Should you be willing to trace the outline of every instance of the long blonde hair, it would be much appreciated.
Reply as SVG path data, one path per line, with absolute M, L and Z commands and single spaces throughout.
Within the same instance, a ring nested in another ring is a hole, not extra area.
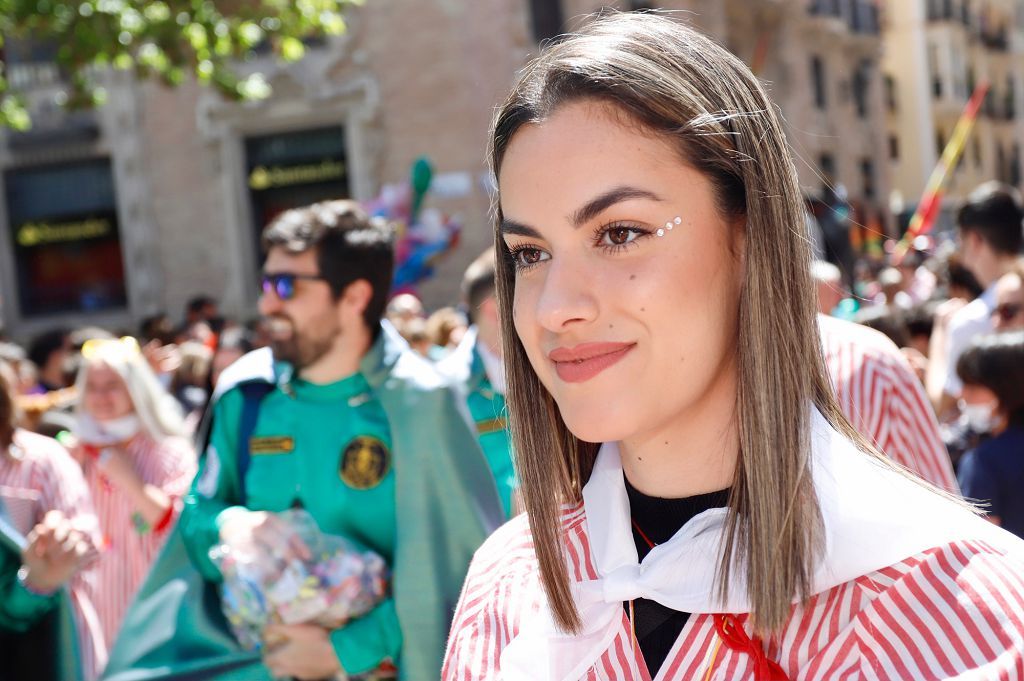
M 699 33 L 666 17 L 650 14 L 610 14 L 593 21 L 584 30 L 546 48 L 523 72 L 494 119 L 488 156 L 496 178 L 509 142 L 522 125 L 542 122 L 565 103 L 588 98 L 612 104 L 643 130 L 672 142 L 684 163 L 707 175 L 715 189 L 717 207 L 724 217 L 745 217 L 745 276 L 738 305 L 739 327 L 736 347 L 739 369 L 737 405 L 740 448 L 717 584 L 724 598 L 732 568 L 745 572 L 754 628 L 762 634 L 777 630 L 786 622 L 794 596 L 809 597 L 813 565 L 822 541 L 821 517 L 810 472 L 810 405 L 814 404 L 830 423 L 868 449 L 838 409 L 827 375 L 816 325 L 814 295 L 809 273 L 810 252 L 804 232 L 804 212 L 795 169 L 775 108 L 750 70 L 735 56 Z M 555 402 L 538 379 L 516 334 L 503 334 L 511 427 L 521 483 L 542 579 L 557 623 L 566 630 L 579 631 L 580 619 L 571 595 L 560 535 L 560 506 L 579 502 L 599 445 L 578 440 L 564 425 Z M 496 199 L 497 289 L 503 327 L 513 329 L 514 269 L 498 228 L 503 217 Z
M 79 398 L 75 408 L 75 415 L 79 417 L 84 411 L 83 404 L 88 373 L 92 367 L 103 365 L 113 370 L 125 383 L 136 414 L 149 437 L 158 441 L 168 437 L 186 437 L 187 431 L 182 409 L 176 399 L 163 387 L 140 350 L 137 342 L 131 338 L 88 341 L 86 345 L 93 344 L 94 349 L 88 352 L 83 345 L 83 358 L 76 378 L 75 385 Z

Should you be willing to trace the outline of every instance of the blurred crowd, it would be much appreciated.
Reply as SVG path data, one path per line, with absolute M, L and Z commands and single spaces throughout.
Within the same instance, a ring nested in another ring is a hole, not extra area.
M 138 329 L 54 329 L 22 345 L 0 341 L 0 492 L 9 521 L 26 540 L 21 577 L 31 576 L 23 600 L 0 609 L 0 629 L 15 629 L 43 604 L 31 598 L 66 585 L 77 626 L 79 652 L 87 679 L 99 675 L 130 602 L 174 524 L 198 466 L 193 437 L 206 412 L 220 373 L 246 353 L 270 344 L 270 332 L 260 318 L 243 323 L 223 317 L 213 297 L 200 296 L 188 302 L 180 321 L 163 314 L 146 319 Z M 958 211 L 956 232 L 916 239 L 906 251 L 896 245 L 876 255 L 850 257 L 848 222 L 808 220 L 818 257 L 812 268 L 821 315 L 870 328 L 885 337 L 886 370 L 863 371 L 866 359 L 843 360 L 841 345 L 835 345 L 830 368 L 854 420 L 889 454 L 910 467 L 934 430 L 942 437 L 938 464 L 956 472 L 955 481 L 936 472 L 931 481 L 985 504 L 991 520 L 1024 537 L 1024 501 L 1017 492 L 1024 481 L 1024 265 L 1021 260 L 1024 208 L 1015 189 L 994 183 L 981 186 Z M 480 355 L 492 393 L 504 394 L 492 252 L 467 271 L 460 303 L 428 312 L 417 297 L 406 292 L 390 299 L 385 315 L 413 350 L 442 370 L 467 339 L 484 341 Z M 891 409 L 914 409 L 888 403 L 889 415 L 868 414 L 889 371 L 906 372 L 917 383 L 893 394 L 921 396 L 927 412 L 898 430 Z M 5 678 L 30 678 L 34 651 L 4 650 Z M 826 319 L 821 328 L 846 343 L 848 333 Z M 515 506 L 508 483 L 504 500 L 507 513 Z M 901 448 L 910 452 L 905 460 L 893 453 Z

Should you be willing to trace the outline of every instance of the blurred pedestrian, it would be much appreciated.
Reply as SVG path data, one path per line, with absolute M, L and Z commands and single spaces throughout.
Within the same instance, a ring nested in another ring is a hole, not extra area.
M 34 394 L 41 394 L 60 390 L 69 386 L 69 360 L 72 348 L 69 333 L 66 329 L 55 329 L 35 337 L 30 344 L 28 350 L 28 358 L 36 367 L 38 383 L 30 392 Z
M 517 485 L 511 450 L 511 438 L 508 428 L 505 397 L 506 388 L 499 314 L 497 308 L 494 251 L 492 247 L 476 258 L 465 271 L 461 286 L 463 301 L 469 312 L 471 325 L 458 348 L 437 364 L 439 371 L 458 385 L 463 394 L 476 427 L 477 437 L 495 479 L 506 516 L 510 517 L 517 511 L 516 496 Z
M 959 358 L 957 368 L 962 383 L 962 410 L 975 431 L 988 433 L 990 437 L 964 456 L 960 464 L 959 479 L 965 497 L 987 504 L 988 520 L 1024 538 L 1024 405 L 1024 332 L 1015 331 L 978 338 Z
M 95 573 L 88 566 L 96 560 L 99 536 L 98 526 L 82 471 L 59 442 L 19 428 L 13 370 L 0 362 L 0 517 L 10 524 L 7 543 L 0 542 L 0 632 L 0 670 L 0 679 L 49 679 L 48 664 L 72 665 L 86 681 L 96 678 L 106 662 L 107 646 L 93 603 Z M 59 618 L 61 608 L 70 608 L 75 640 L 65 640 L 57 622 L 43 620 L 48 613 Z M 28 638 L 13 637 L 11 632 L 29 632 Z M 19 551 L 10 541 L 23 544 Z M 37 629 L 49 625 L 49 632 Z
M 949 323 L 945 358 L 946 377 L 942 395 L 935 408 L 940 418 L 954 410 L 962 385 L 956 371 L 958 357 L 974 339 L 993 330 L 992 313 L 995 306 L 995 283 L 1015 266 L 1024 244 L 1024 207 L 1017 189 L 995 182 L 988 182 L 975 189 L 957 212 L 957 226 L 963 263 L 972 273 L 984 289 L 982 295 L 954 314 Z
M 453 307 L 444 307 L 435 311 L 428 317 L 426 325 L 428 334 L 434 347 L 438 348 L 435 356 L 438 361 L 459 345 L 468 327 L 466 318 L 460 311 Z
M 196 472 L 196 458 L 192 446 L 185 438 L 187 433 L 181 409 L 173 397 L 161 386 L 133 338 L 89 340 L 82 346 L 82 362 L 76 382 L 79 398 L 76 407 L 76 457 L 81 461 L 100 524 L 103 539 L 102 552 L 97 565 L 97 583 L 94 600 L 106 641 L 113 645 L 125 612 L 180 512 L 182 499 Z
M 884 454 L 937 487 L 954 493 L 958 492 L 956 477 L 935 416 L 915 369 L 892 337 L 876 328 L 820 315 L 818 319 L 826 365 L 840 407 L 851 424 Z M 885 312 L 885 308 L 874 307 L 866 310 Z
M 219 378 L 202 468 L 184 506 L 179 544 L 169 545 L 129 618 L 134 634 L 118 642 L 112 654 L 112 679 L 137 678 L 140 664 L 152 668 L 146 678 L 185 673 L 189 668 L 228 669 L 245 681 L 287 677 L 318 679 L 399 672 L 407 679 L 438 679 L 449 617 L 472 553 L 503 517 L 489 469 L 453 395 L 428 362 L 416 356 L 382 317 L 392 277 L 393 232 L 351 201 L 330 201 L 283 212 L 264 231 L 265 260 L 259 309 L 269 322 L 273 346 L 245 356 Z M 324 533 L 341 536 L 381 556 L 391 569 L 391 596 L 363 616 L 335 628 L 297 622 L 270 626 L 263 634 L 276 644 L 262 648 L 262 659 L 242 649 L 224 629 L 223 617 L 200 608 L 187 609 L 185 618 L 196 626 L 177 629 L 172 641 L 154 635 L 183 617 L 175 608 L 153 609 L 180 601 L 182 593 L 198 593 L 188 603 L 200 604 L 205 588 L 224 579 L 208 553 L 213 546 L 250 544 L 288 564 L 301 558 L 279 513 L 295 507 L 307 509 Z M 146 662 L 155 658 L 165 662 L 159 670 Z
M 1014 267 L 997 281 L 995 288 L 995 305 L 992 312 L 992 319 L 993 329 L 998 332 L 1024 329 L 1024 262 L 1018 261 Z

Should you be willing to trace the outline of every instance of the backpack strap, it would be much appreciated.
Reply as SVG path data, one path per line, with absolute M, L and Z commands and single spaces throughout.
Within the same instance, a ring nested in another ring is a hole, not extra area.
M 262 381 L 254 381 L 238 384 L 238 389 L 242 392 L 243 400 L 239 423 L 239 433 L 237 457 L 237 468 L 240 498 L 238 502 L 244 506 L 246 499 L 245 479 L 251 460 L 250 440 L 256 428 L 262 399 L 275 388 L 274 384 Z

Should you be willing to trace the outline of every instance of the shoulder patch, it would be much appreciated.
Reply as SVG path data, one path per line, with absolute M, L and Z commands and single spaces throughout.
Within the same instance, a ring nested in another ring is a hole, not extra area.
M 383 441 L 371 436 L 358 436 L 349 442 L 342 451 L 339 464 L 339 477 L 348 486 L 354 489 L 363 490 L 370 489 L 377 486 L 389 472 L 391 464 L 391 453 Z

